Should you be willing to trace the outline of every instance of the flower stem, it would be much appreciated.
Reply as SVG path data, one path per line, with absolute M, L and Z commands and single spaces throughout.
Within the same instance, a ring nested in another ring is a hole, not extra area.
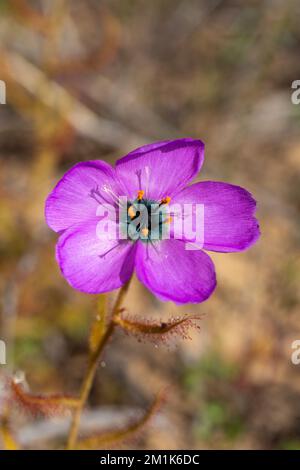
M 128 290 L 131 278 L 119 291 L 118 295 L 113 308 L 111 317 L 104 334 L 97 348 L 91 355 L 86 373 L 81 388 L 79 399 L 79 404 L 73 415 L 68 437 L 66 449 L 70 450 L 75 447 L 79 430 L 81 414 L 89 395 L 94 379 L 99 359 L 105 346 L 112 335 L 114 331 L 116 324 L 115 320 L 118 315 L 125 296 Z

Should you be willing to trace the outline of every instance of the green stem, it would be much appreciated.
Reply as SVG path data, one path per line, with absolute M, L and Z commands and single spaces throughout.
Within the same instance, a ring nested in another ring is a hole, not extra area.
M 79 404 L 73 415 L 68 437 L 66 449 L 70 450 L 75 448 L 77 439 L 82 411 L 88 398 L 94 379 L 98 363 L 104 348 L 112 335 L 116 326 L 115 320 L 118 315 L 124 299 L 129 287 L 130 279 L 120 290 L 113 308 L 111 317 L 104 334 L 97 348 L 90 357 L 88 366 L 81 388 L 79 399 Z

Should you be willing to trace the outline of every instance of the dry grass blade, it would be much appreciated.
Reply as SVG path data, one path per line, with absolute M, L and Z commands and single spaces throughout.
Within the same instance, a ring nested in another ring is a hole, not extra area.
M 81 103 L 62 86 L 54 81 L 48 78 L 46 74 L 36 66 L 17 53 L 9 50 L 9 55 L 2 51 L 1 61 L 8 70 L 11 78 L 39 100 L 45 105 L 55 110 L 62 115 L 71 126 L 80 133 L 102 144 L 117 148 L 124 148 L 124 141 L 126 147 L 130 148 L 141 145 L 145 143 L 145 138 L 129 130 L 124 126 L 116 122 L 101 117 Z
M 125 441 L 134 437 L 142 431 L 145 425 L 147 425 L 151 419 L 156 413 L 159 409 L 163 402 L 164 397 L 164 393 L 159 393 L 152 404 L 148 410 L 140 419 L 133 422 L 126 427 L 121 429 L 112 430 L 108 432 L 104 432 L 100 434 L 95 434 L 91 436 L 78 441 L 76 449 L 81 450 L 94 449 L 106 447 L 113 446 L 121 442 Z
M 19 450 L 19 447 L 13 436 L 10 431 L 8 427 L 3 425 L 0 428 L 0 432 L 4 450 Z
M 0 434 L 4 450 L 19 450 L 19 446 L 14 437 L 10 429 L 8 419 L 8 410 L 7 410 L 2 419 L 0 425 Z

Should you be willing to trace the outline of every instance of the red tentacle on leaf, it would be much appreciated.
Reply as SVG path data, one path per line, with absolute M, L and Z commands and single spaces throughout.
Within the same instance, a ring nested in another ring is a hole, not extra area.
M 18 383 L 12 380 L 10 385 L 11 387 L 11 392 L 10 399 L 19 404 L 22 409 L 32 414 L 41 414 L 47 416 L 63 415 L 68 409 L 72 408 L 76 408 L 78 406 L 79 400 L 76 398 L 65 395 L 51 395 L 47 396 L 39 395 L 34 395 L 26 392 L 20 383 Z
M 140 419 L 132 421 L 130 424 L 123 428 L 119 429 L 115 429 L 86 437 L 80 440 L 75 449 L 84 450 L 102 448 L 110 448 L 121 443 L 123 443 L 134 438 L 142 432 L 145 426 L 149 424 L 151 420 L 159 411 L 164 401 L 165 395 L 165 391 L 158 394 L 149 408 Z
M 140 340 L 146 339 L 151 341 L 156 344 L 160 343 L 167 344 L 174 336 L 178 336 L 184 339 L 191 339 L 189 333 L 192 328 L 196 329 L 200 329 L 199 323 L 203 316 L 204 315 L 198 315 L 178 317 L 174 317 L 167 321 L 157 321 L 148 319 L 144 321 L 141 321 L 137 318 L 128 316 L 123 312 L 115 319 L 115 323 L 126 332 L 135 336 Z

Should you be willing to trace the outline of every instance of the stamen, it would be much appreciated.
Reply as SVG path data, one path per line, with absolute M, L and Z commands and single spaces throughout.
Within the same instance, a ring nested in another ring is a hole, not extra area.
M 170 224 L 171 223 L 173 219 L 172 216 L 171 216 L 167 217 L 168 218 L 164 221 L 166 224 Z
M 136 215 L 136 213 L 133 207 L 134 206 L 130 206 L 128 209 L 128 214 L 131 219 L 133 219 Z
M 149 233 L 149 229 L 145 227 L 141 230 L 142 235 L 145 237 L 147 237 Z
M 142 200 L 145 193 L 145 191 L 141 190 L 138 191 L 138 195 L 137 197 L 138 201 L 141 201 Z
M 166 196 L 166 197 L 162 199 L 159 205 L 160 206 L 166 204 L 164 205 L 168 205 L 170 203 L 171 199 L 169 196 Z

